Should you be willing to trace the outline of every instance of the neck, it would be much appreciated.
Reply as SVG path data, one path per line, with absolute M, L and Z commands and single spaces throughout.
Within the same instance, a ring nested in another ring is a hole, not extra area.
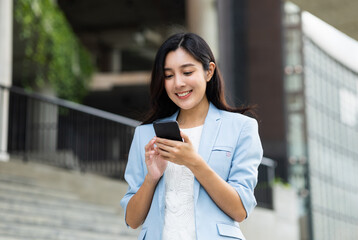
M 180 109 L 179 116 L 178 114 L 177 120 L 181 128 L 190 128 L 200 126 L 204 124 L 206 116 L 208 112 L 210 103 L 209 105 L 208 99 L 192 109 L 184 110 L 186 109 Z

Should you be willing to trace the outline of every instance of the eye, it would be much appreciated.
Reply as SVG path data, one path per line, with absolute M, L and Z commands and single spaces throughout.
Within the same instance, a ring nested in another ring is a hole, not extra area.
M 184 72 L 184 75 L 189 76 L 194 72 L 192 71 L 190 72 Z
M 165 79 L 169 79 L 173 77 L 173 75 L 171 74 L 166 75 L 164 77 Z

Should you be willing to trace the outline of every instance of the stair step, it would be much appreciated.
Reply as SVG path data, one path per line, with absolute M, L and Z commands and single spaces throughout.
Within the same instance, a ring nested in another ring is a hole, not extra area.
M 78 199 L 78 196 L 77 196 L 73 193 L 61 190 L 56 189 L 44 188 L 37 185 L 33 180 L 19 176 L 0 175 L 0 192 L 1 194 L 1 189 L 12 189 L 20 191 L 26 193 L 35 193 L 42 194 L 50 196 L 63 198 L 66 199 Z
M 30 239 L 35 239 L 60 240 L 116 240 L 120 239 L 121 233 L 115 234 L 108 233 L 104 232 L 97 232 L 89 231 L 85 229 L 81 230 L 77 229 L 59 228 L 54 228 L 46 226 L 42 226 L 23 224 L 22 223 L 10 224 L 0 222 L 0 236 L 5 235 L 9 237 L 14 237 Z
M 34 197 L 45 198 L 51 198 L 65 200 L 63 201 L 70 200 L 79 200 L 78 196 L 73 195 L 65 194 L 58 192 L 53 192 L 49 191 L 36 187 L 22 186 L 17 184 L 1 182 L 0 180 L 0 194 L 4 195 L 12 193 L 13 194 L 25 195 Z
M 97 214 L 101 215 L 102 214 L 108 214 L 115 213 L 115 211 L 111 209 L 103 208 L 96 206 L 89 205 L 89 203 L 71 202 L 61 202 L 54 199 L 35 199 L 28 196 L 14 195 L 8 194 L 10 195 L 2 196 L 0 194 L 0 202 L 4 202 L 4 203 L 8 202 L 20 205 L 27 206 L 31 206 L 39 208 L 48 209 L 48 210 L 56 208 L 56 209 L 60 209 L 63 211 L 71 211 L 75 213 L 80 213 Z
M 26 239 L 21 237 L 7 236 L 7 233 L 3 233 L 1 236 L 1 240 L 28 240 Z M 39 240 L 47 240 L 45 239 L 36 239 Z
M 108 207 L 95 205 L 78 200 L 72 199 L 74 200 L 62 199 L 59 197 L 45 196 L 41 194 L 28 193 L 24 194 L 15 190 L 9 189 L 3 190 L 0 185 L 0 201 L 5 201 L 17 202 L 23 204 L 30 205 L 34 205 L 44 207 L 65 208 L 78 211 L 94 212 L 99 213 L 112 213 L 115 211 Z
M 29 206 L 23 205 L 16 203 L 2 202 L 0 199 L 0 212 L 13 212 L 20 215 L 25 215 L 44 216 L 65 219 L 71 219 L 74 221 L 85 221 L 89 219 L 91 221 L 98 222 L 102 224 L 110 224 L 111 222 L 115 222 L 121 223 L 122 217 L 116 215 L 104 214 L 98 214 L 91 212 L 87 212 L 73 211 L 70 209 L 48 208 L 45 208 L 41 206 Z
M 25 215 L 21 215 L 11 212 L 0 212 L 0 219 L 3 219 L 4 224 L 18 225 L 16 224 L 50 228 L 57 229 L 62 228 L 72 230 L 86 231 L 89 232 L 106 233 L 115 235 L 120 233 L 119 228 L 119 224 L 110 223 L 110 221 L 107 221 L 107 224 L 104 224 L 99 221 L 91 221 L 91 219 L 83 219 L 80 221 L 74 221 L 73 219 L 59 218 L 55 218 L 47 216 L 41 216 L 31 215 L 33 216 Z

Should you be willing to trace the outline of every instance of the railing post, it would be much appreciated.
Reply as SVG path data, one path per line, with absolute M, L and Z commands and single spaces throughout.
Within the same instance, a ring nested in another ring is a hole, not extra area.
M 1 0 L 0 3 L 0 68 L 0 84 L 7 86 L 11 86 L 12 78 L 11 79 L 12 73 L 12 23 L 13 21 L 12 16 L 13 0 Z M 9 103 L 9 91 L 3 87 L 0 91 L 0 161 L 6 161 L 10 158 L 7 152 L 8 130 Z

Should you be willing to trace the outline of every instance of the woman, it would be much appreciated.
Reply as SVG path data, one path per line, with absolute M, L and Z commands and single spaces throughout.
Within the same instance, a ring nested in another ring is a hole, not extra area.
M 254 191 L 257 181 L 257 170 L 262 157 L 262 149 L 258 133 L 257 121 L 242 114 L 249 109 L 233 109 L 226 105 L 222 79 L 217 68 L 213 54 L 204 40 L 194 33 L 172 35 L 158 50 L 152 73 L 151 86 L 151 100 L 152 110 L 146 121 L 136 129 L 129 155 L 125 178 L 129 186 L 128 191 L 121 201 L 127 225 L 135 229 L 143 224 L 139 238 L 148 240 L 169 239 L 226 239 L 230 237 L 238 239 L 245 239 L 240 230 L 238 223 L 247 218 L 256 204 Z M 156 137 L 153 127 L 153 121 L 167 121 L 176 120 L 180 126 L 183 142 L 169 140 Z

